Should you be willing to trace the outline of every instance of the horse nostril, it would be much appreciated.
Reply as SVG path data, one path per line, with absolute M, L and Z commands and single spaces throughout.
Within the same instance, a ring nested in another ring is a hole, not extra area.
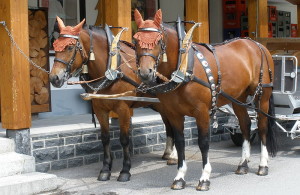
M 151 74 L 153 70 L 151 69 L 149 69 L 149 73 Z

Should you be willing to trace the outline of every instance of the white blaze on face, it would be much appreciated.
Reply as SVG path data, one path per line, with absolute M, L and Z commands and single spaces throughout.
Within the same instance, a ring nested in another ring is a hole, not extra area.
M 250 156 L 250 151 L 251 149 L 250 142 L 246 140 L 244 140 L 242 148 L 242 158 L 240 162 L 240 165 L 242 165 L 242 164 L 246 159 L 248 163 L 249 162 Z
M 210 176 L 212 169 L 211 165 L 209 161 L 209 157 L 206 166 L 205 164 L 203 171 L 202 169 L 202 174 L 200 180 L 201 181 L 209 181 Z
M 263 166 L 264 167 L 268 165 L 268 152 L 266 146 L 261 143 L 261 155 L 260 166 Z
M 182 178 L 184 181 L 184 177 L 185 175 L 187 170 L 187 166 L 184 160 L 183 162 L 183 166 L 178 169 L 177 176 L 173 179 L 176 180 L 180 180 Z

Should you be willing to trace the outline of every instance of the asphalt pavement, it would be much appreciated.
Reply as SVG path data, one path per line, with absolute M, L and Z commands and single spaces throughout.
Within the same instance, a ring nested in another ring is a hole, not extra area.
M 234 174 L 241 156 L 241 148 L 234 146 L 231 140 L 211 143 L 209 154 L 212 167 L 212 171 L 210 179 L 211 183 L 211 189 L 206 192 L 200 192 L 195 190 L 202 171 L 202 164 L 200 152 L 198 146 L 190 146 L 186 147 L 186 157 L 188 169 L 185 179 L 187 183 L 185 189 L 177 191 L 170 189 L 173 180 L 177 172 L 177 166 L 168 166 L 165 161 L 161 159 L 162 151 L 146 154 L 132 156 L 131 181 L 123 183 L 118 182 L 117 179 L 122 163 L 121 159 L 114 160 L 111 180 L 104 182 L 97 181 L 97 177 L 102 166 L 102 163 L 97 163 L 85 166 L 57 171 L 52 171 L 49 173 L 56 174 L 59 178 L 59 188 L 55 191 L 43 193 L 49 195 L 74 195 L 127 195 L 182 194 L 211 194 L 220 195 L 224 194 L 237 195 L 277 195 L 281 195 L 285 194 L 292 195 L 300 194 L 300 139 L 291 140 L 281 133 L 278 139 L 279 143 L 279 150 L 278 155 L 274 158 L 270 158 L 269 165 L 269 175 L 265 176 L 259 176 L 255 174 L 258 168 L 260 157 L 260 145 L 257 138 L 252 145 L 251 156 L 249 164 L 249 173 L 245 175 L 238 175 Z

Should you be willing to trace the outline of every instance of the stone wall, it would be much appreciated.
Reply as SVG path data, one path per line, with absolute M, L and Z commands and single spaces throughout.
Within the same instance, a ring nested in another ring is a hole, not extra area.
M 96 163 L 103 159 L 103 148 L 100 137 L 100 130 L 94 128 L 92 129 L 87 129 L 49 134 L 34 135 L 31 137 L 32 149 L 32 154 L 36 159 L 36 170 L 42 172 L 46 172 L 50 170 L 55 170 L 68 168 L 91 164 L 92 163 Z M 131 125 L 131 133 L 130 137 L 131 143 L 131 151 L 133 155 L 148 153 L 154 151 L 164 151 L 166 139 L 165 127 L 161 120 L 154 121 L 134 124 Z M 190 145 L 197 144 L 198 131 L 197 130 L 195 120 L 189 117 L 186 117 L 184 135 L 185 135 L 186 145 Z M 111 135 L 111 147 L 114 158 L 122 158 L 122 148 L 119 141 L 120 130 L 116 122 L 111 125 L 110 137 Z M 230 138 L 229 132 L 225 131 L 222 126 L 223 125 L 219 125 L 218 130 L 214 132 L 211 130 L 211 141 L 217 141 L 226 140 Z M 223 123 L 227 121 L 226 116 L 218 117 L 219 124 Z

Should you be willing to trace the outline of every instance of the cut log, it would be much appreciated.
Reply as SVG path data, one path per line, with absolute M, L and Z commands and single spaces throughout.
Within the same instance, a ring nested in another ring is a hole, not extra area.
M 46 16 L 45 17 L 45 12 L 44 12 L 40 10 L 38 11 L 36 11 L 34 15 L 34 20 L 38 21 L 40 24 L 40 28 L 42 28 L 46 27 L 47 23 Z
M 48 37 L 45 31 L 43 30 L 41 30 L 39 35 L 38 36 L 39 41 L 38 41 L 40 45 L 40 48 L 45 48 L 47 45 L 48 41 Z
M 49 99 L 49 95 L 48 90 L 44 87 L 43 86 L 41 90 L 37 95 L 36 93 L 34 98 L 36 103 L 41 104 L 39 105 L 47 103 Z
M 34 93 L 40 93 L 40 90 L 41 92 L 43 86 L 43 82 L 40 78 L 36 77 L 31 77 L 30 80 L 30 86 L 32 90 L 33 88 Z
M 32 39 L 33 38 L 37 37 L 40 33 L 41 27 L 41 23 L 40 25 L 39 21 L 34 20 L 30 20 L 29 23 L 29 35 Z

